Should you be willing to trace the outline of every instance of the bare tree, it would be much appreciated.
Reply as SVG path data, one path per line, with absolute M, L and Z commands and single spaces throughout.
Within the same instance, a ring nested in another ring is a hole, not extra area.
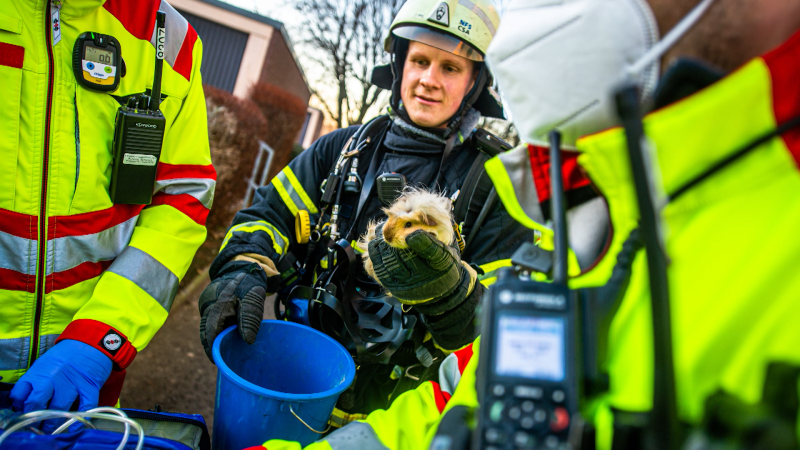
M 378 101 L 381 91 L 370 83 L 371 68 L 388 60 L 383 48 L 383 39 L 388 31 L 392 20 L 404 0 L 299 0 L 294 3 L 294 9 L 304 17 L 301 31 L 305 36 L 301 43 L 308 48 L 308 58 L 322 69 L 322 75 L 311 91 L 319 99 L 328 114 L 340 128 L 347 125 L 362 123 L 369 109 Z M 332 90 L 333 95 L 326 95 Z

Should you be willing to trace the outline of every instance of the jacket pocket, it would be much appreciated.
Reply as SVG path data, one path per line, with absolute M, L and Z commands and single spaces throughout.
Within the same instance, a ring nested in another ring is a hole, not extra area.
M 0 175 L 0 208 L 12 209 L 14 201 L 19 147 L 22 68 L 24 56 L 24 47 L 6 43 L 0 42 L 0 104 Z

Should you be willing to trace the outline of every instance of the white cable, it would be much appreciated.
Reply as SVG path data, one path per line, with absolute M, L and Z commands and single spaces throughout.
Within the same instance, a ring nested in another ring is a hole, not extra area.
M 627 68 L 626 72 L 628 76 L 634 77 L 651 65 L 654 61 L 658 59 L 689 31 L 710 7 L 714 0 L 703 0 L 688 14 L 661 40 L 647 52 L 636 62 Z
M 22 415 L 15 419 L 16 423 L 7 429 L 0 437 L 0 444 L 13 432 L 33 423 L 45 420 L 60 418 L 66 418 L 71 420 L 78 421 L 93 429 L 96 429 L 90 422 L 85 419 L 89 418 L 100 419 L 121 422 L 126 425 L 126 432 L 123 436 L 123 440 L 117 448 L 117 450 L 122 450 L 125 446 L 129 437 L 129 427 L 132 426 L 137 431 L 138 441 L 135 450 L 142 450 L 145 436 L 142 427 L 136 422 L 126 417 L 122 411 L 108 411 L 115 408 L 98 408 L 108 412 L 70 412 L 50 410 L 37 411 Z M 55 431 L 59 431 L 61 427 Z
M 107 413 L 114 414 L 127 419 L 127 415 L 121 410 L 117 408 L 105 407 L 99 407 L 86 411 L 89 413 Z M 128 441 L 130 432 L 130 425 L 126 422 L 121 444 L 117 448 L 116 450 L 123 450 Z M 63 424 L 52 433 L 52 435 L 59 434 L 67 429 L 78 420 L 73 418 Z

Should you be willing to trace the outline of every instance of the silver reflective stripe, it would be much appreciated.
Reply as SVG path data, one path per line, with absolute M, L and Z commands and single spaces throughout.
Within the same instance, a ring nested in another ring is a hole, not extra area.
M 160 262 L 145 252 L 137 248 L 129 246 L 119 255 L 107 270 L 131 281 L 155 299 L 165 310 L 169 311 L 178 289 L 179 282 L 178 277 Z
M 30 275 L 35 274 L 38 249 L 35 241 L 0 232 L 0 268 L 8 269 Z
M 589 268 L 600 255 L 605 246 L 610 226 L 610 220 L 608 208 L 604 198 L 599 197 L 573 208 L 567 211 L 568 232 L 570 248 L 574 251 L 581 269 Z
M 502 163 L 505 168 L 514 188 L 516 196 L 520 205 L 527 216 L 535 222 L 541 224 L 545 223 L 544 217 L 538 199 L 538 195 L 533 178 L 527 146 L 520 146 L 507 152 L 499 154 L 497 157 Z
M 54 346 L 56 340 L 61 334 L 52 334 L 50 335 L 46 335 L 40 336 L 39 346 L 38 353 L 39 356 L 43 355 L 45 352 Z
M 0 370 L 26 370 L 29 356 L 30 342 L 30 337 L 20 337 L 22 338 L 0 339 Z
M 316 213 L 314 205 L 307 205 L 301 196 L 297 191 L 294 186 L 291 182 L 284 170 L 283 170 L 277 174 L 275 178 L 277 178 L 283 186 L 286 191 L 289 195 L 298 210 L 310 210 L 311 213 Z
M 47 275 L 71 269 L 85 262 L 95 262 L 113 260 L 126 248 L 134 231 L 139 216 L 134 216 L 126 221 L 97 233 L 80 236 L 68 236 L 51 240 L 48 244 L 48 254 Z
M 188 22 L 168 3 L 164 0 L 162 0 L 159 9 L 166 13 L 166 19 L 165 26 L 167 34 L 166 37 L 164 56 L 168 64 L 173 67 L 179 52 L 181 48 L 188 30 Z M 156 40 L 156 32 L 154 23 L 154 28 L 150 43 L 157 49 Z
M 190 195 L 203 204 L 207 209 L 211 209 L 214 196 L 216 181 L 212 179 L 204 178 L 181 178 L 177 179 L 161 180 L 156 181 L 154 192 L 162 191 L 167 194 L 173 195 L 184 194 Z
M 358 450 L 389 450 L 378 438 L 376 433 L 369 424 L 362 422 L 353 422 L 333 432 L 321 440 L 326 441 L 333 450 L 360 449 Z
M 496 33 L 496 29 L 490 18 L 485 14 L 486 13 L 469 0 L 459 0 L 459 4 L 469 9 L 479 17 L 484 23 L 491 33 L 492 37 L 494 37 Z

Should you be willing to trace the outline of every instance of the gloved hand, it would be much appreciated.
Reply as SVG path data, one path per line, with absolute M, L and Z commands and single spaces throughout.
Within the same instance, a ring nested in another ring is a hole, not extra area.
M 40 357 L 20 379 L 10 393 L 13 409 L 26 413 L 40 409 L 69 410 L 76 399 L 79 399 L 79 411 L 85 411 L 97 407 L 100 389 L 110 375 L 112 368 L 112 361 L 102 352 L 85 343 L 73 340 L 66 339 L 59 342 Z M 46 422 L 45 431 L 49 427 Z
M 369 245 L 369 253 L 378 281 L 396 298 L 403 304 L 412 305 L 422 315 L 422 319 L 438 345 L 444 349 L 455 350 L 473 341 L 477 335 L 474 319 L 475 312 L 485 288 L 478 282 L 476 270 L 462 261 L 457 248 L 445 244 L 423 230 L 417 230 L 406 237 L 407 249 L 399 250 L 391 247 L 382 239 L 373 239 Z M 376 230 L 376 236 L 382 231 Z
M 214 341 L 218 334 L 231 325 L 237 325 L 240 336 L 249 344 L 254 343 L 264 314 L 264 303 L 267 296 L 277 291 L 280 283 L 280 276 L 268 276 L 258 263 L 247 261 L 232 261 L 225 264 L 216 275 L 211 284 L 205 288 L 199 299 L 199 308 L 201 316 L 200 329 L 200 338 L 209 359 L 213 362 L 212 349 Z
M 393 248 L 381 238 L 370 241 L 368 248 L 374 271 L 381 285 L 402 303 L 409 305 L 418 305 L 424 303 L 432 303 L 461 289 L 467 294 L 469 287 L 475 280 L 467 266 L 461 262 L 458 248 L 445 244 L 423 230 L 417 230 L 407 236 L 406 241 L 409 251 Z M 376 234 L 383 231 L 376 230 Z

